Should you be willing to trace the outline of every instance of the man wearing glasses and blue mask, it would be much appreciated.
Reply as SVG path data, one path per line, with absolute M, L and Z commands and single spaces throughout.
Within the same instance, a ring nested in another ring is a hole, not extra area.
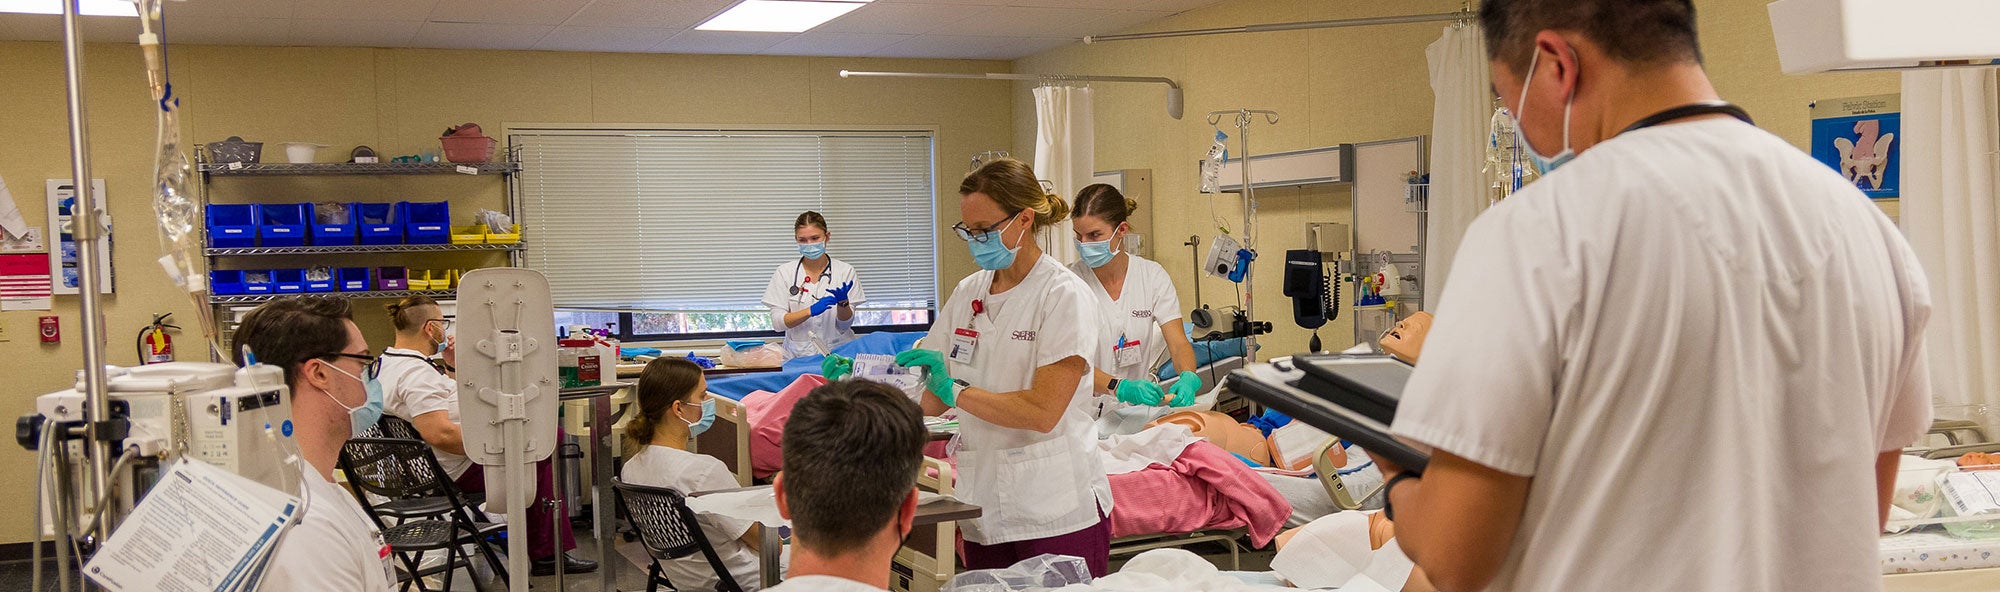
M 1546 176 L 1478 217 L 1462 240 L 1419 365 L 1403 393 L 1392 431 L 1435 453 L 1421 478 L 1382 462 L 1398 543 L 1439 588 L 1453 590 L 1879 590 L 1878 539 L 1900 450 L 1923 434 L 1931 419 L 1923 331 L 1931 308 L 1926 279 L 1897 228 L 1852 185 L 1784 140 L 1754 127 L 1744 111 L 1720 100 L 1703 69 L 1690 0 L 1484 0 L 1480 10 L 1496 93 L 1517 119 L 1524 146 L 1545 163 Z

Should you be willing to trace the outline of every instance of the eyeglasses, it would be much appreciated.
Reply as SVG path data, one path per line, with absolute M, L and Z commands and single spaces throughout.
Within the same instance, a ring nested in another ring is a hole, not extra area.
M 436 319 L 430 319 L 424 322 L 429 323 L 441 323 L 444 331 L 448 333 L 455 327 L 455 321 L 451 319 L 438 318 Z
M 989 233 L 996 229 L 996 227 L 1007 223 L 1021 212 L 1017 211 L 1007 217 L 989 224 L 984 224 L 976 228 L 970 228 L 962 221 L 953 225 L 952 228 L 962 240 L 985 243 L 990 241 Z
M 382 365 L 381 357 L 370 354 L 359 354 L 340 352 L 334 352 L 310 356 L 300 361 L 339 357 L 360 360 L 364 363 L 364 376 L 371 379 L 379 377 Z

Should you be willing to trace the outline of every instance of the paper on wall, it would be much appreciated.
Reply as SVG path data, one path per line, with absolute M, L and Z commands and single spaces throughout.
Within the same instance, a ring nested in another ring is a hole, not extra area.
M 85 567 L 85 574 L 110 591 L 186 589 L 228 591 L 252 589 L 282 532 L 296 516 L 299 499 L 206 463 L 183 459 L 173 465 Z
M 27 232 L 28 226 L 26 220 L 5 183 L 4 179 L 0 179 L 0 230 L 4 230 L 7 235 L 13 237 L 22 237 Z

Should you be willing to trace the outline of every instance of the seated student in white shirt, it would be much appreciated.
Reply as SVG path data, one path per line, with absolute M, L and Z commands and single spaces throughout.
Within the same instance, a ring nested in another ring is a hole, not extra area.
M 231 348 L 240 366 L 245 348 L 260 362 L 281 367 L 291 392 L 294 435 L 302 456 L 304 513 L 280 538 L 258 589 L 267 591 L 324 590 L 387 592 L 396 583 L 388 546 L 355 498 L 330 478 L 344 441 L 373 425 L 381 412 L 381 390 L 377 381 L 378 359 L 370 354 L 363 335 L 352 320 L 349 302 L 341 297 L 295 297 L 267 302 L 248 313 L 237 327 Z
M 903 393 L 879 383 L 846 379 L 817 388 L 796 404 L 783 432 L 783 470 L 773 482 L 778 509 L 793 524 L 793 553 L 786 580 L 769 592 L 873 592 L 887 589 L 894 555 L 912 529 L 917 508 L 916 481 L 929 435 L 922 423 L 922 410 Z
M 644 447 L 626 461 L 621 471 L 621 480 L 629 484 L 672 489 L 686 494 L 737 488 L 741 486 L 719 459 L 687 451 L 690 440 L 714 424 L 714 402 L 705 400 L 706 384 L 701 367 L 683 358 L 660 358 L 649 362 L 642 372 L 636 392 L 641 413 L 627 424 L 626 433 L 633 443 Z M 701 530 L 736 582 L 745 592 L 759 590 L 761 582 L 759 548 L 761 533 L 752 522 L 705 514 L 697 516 Z M 719 582 L 715 571 L 701 554 L 661 563 L 662 571 L 674 588 L 685 591 L 717 590 Z

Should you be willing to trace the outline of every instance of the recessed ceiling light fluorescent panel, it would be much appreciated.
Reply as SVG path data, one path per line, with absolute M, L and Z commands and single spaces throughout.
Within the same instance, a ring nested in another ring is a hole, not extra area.
M 798 33 L 806 31 L 864 6 L 865 2 L 790 0 L 746 0 L 697 26 L 697 30 L 716 31 Z

